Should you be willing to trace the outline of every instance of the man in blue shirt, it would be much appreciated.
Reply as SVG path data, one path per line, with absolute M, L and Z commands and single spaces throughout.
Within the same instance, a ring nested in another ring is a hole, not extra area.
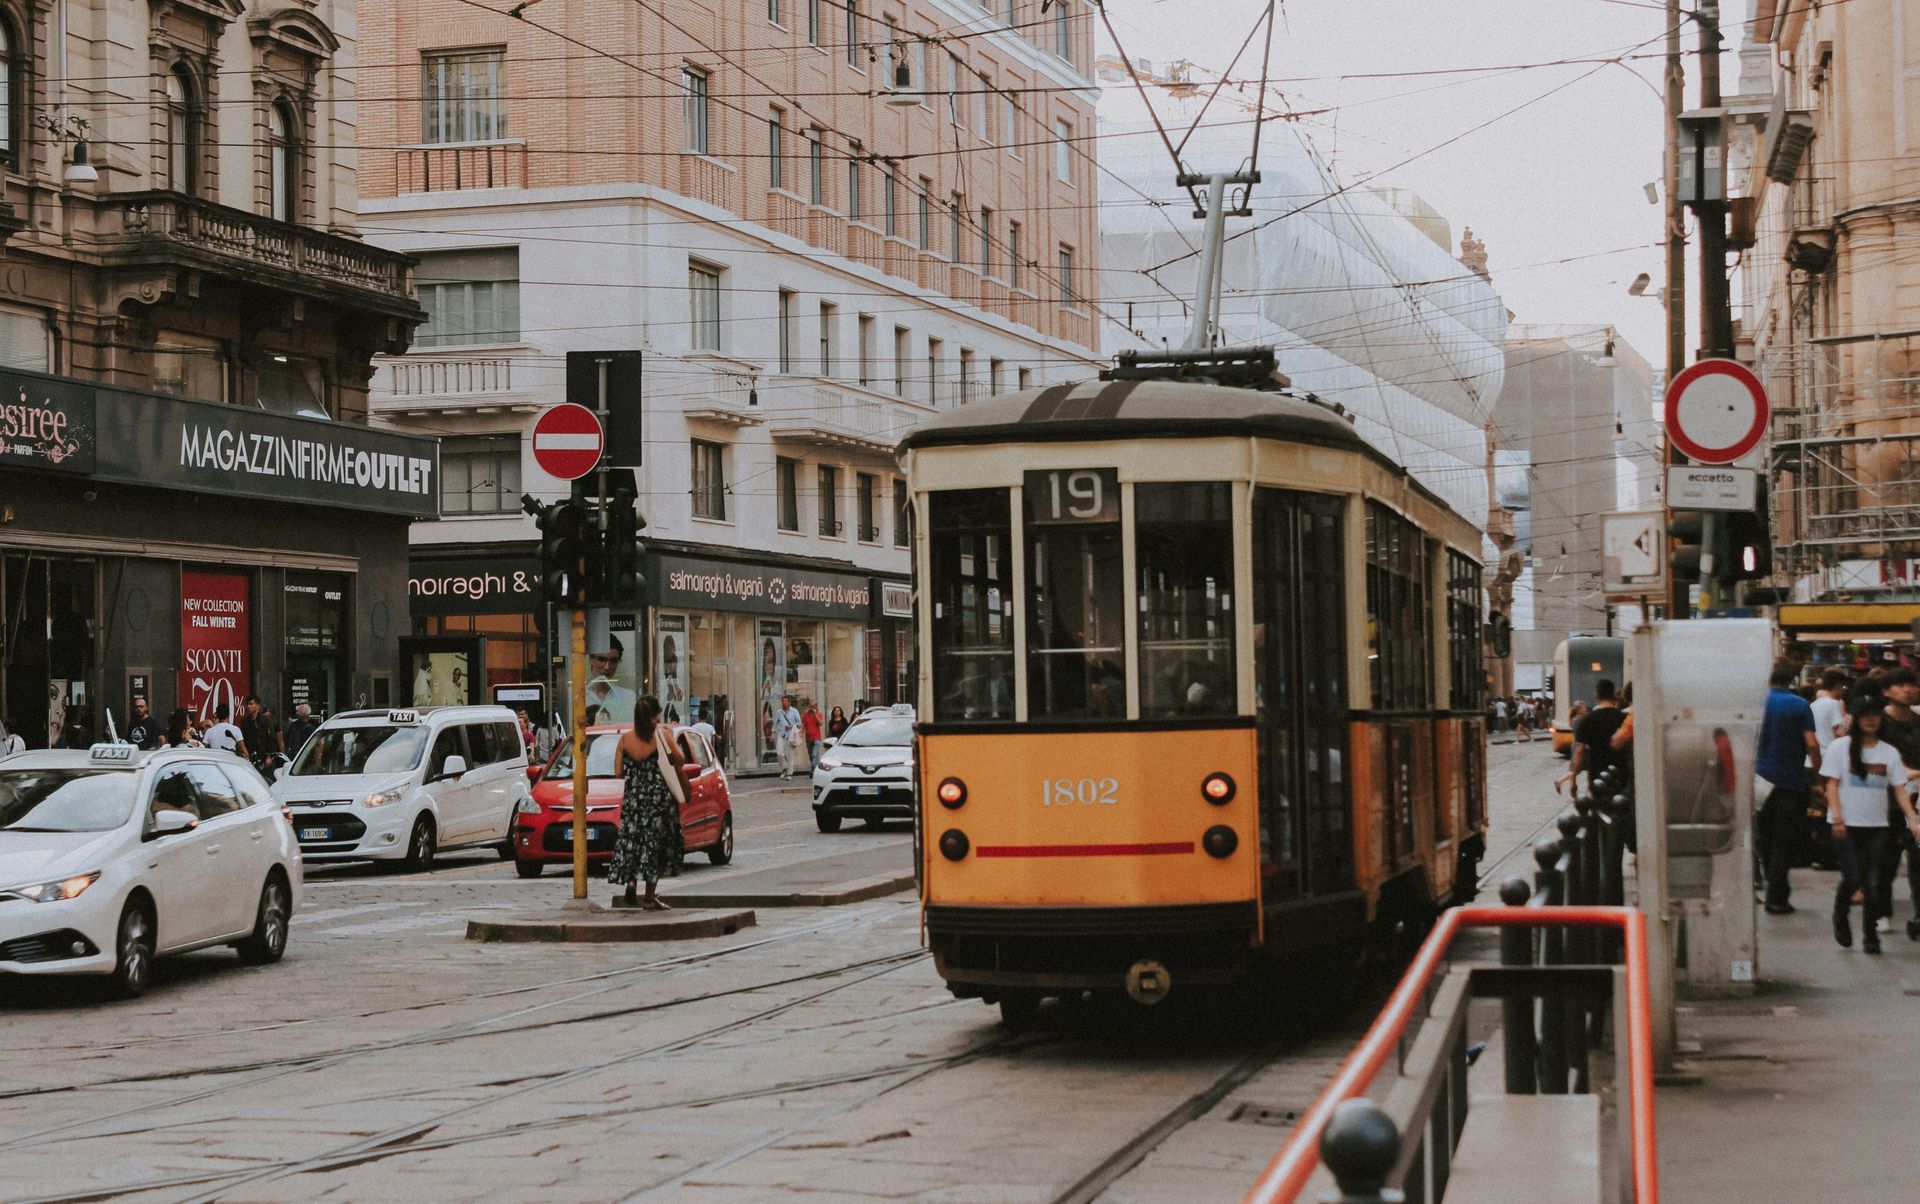
M 1788 873 L 1795 849 L 1795 834 L 1804 829 L 1809 799 L 1806 757 L 1820 755 L 1811 706 L 1790 689 L 1797 672 L 1791 662 L 1777 662 L 1769 679 L 1771 684 L 1758 743 L 1755 771 L 1771 788 L 1758 814 L 1757 848 L 1765 879 L 1765 910 L 1774 916 L 1792 913 Z

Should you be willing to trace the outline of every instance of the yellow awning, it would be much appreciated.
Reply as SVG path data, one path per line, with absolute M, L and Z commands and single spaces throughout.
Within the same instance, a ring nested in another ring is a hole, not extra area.
M 1843 639 L 1852 636 L 1912 639 L 1912 623 L 1920 617 L 1920 602 L 1886 602 L 1882 603 L 1829 603 L 1783 604 L 1778 609 L 1778 622 L 1783 631 L 1804 638 L 1817 634 L 1823 640 Z

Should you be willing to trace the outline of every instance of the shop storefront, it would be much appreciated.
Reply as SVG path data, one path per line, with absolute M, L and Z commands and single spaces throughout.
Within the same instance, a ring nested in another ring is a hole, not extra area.
M 858 706 L 892 700 L 897 658 L 908 653 L 910 640 L 894 651 L 895 626 L 905 627 L 909 615 L 882 615 L 878 594 L 903 582 L 844 571 L 657 550 L 649 558 L 647 577 L 652 600 L 650 670 L 642 684 L 659 695 L 669 719 L 710 720 L 719 734 L 729 768 L 752 770 L 778 763 L 771 722 L 783 696 L 792 695 L 803 709 L 812 700 L 829 716 L 835 706 L 852 716 Z
M 539 592 L 539 563 L 534 549 L 525 543 L 414 550 L 408 573 L 409 617 L 414 638 L 406 642 L 408 699 L 417 705 L 488 700 L 492 686 L 548 679 Z
M 0 373 L 0 609 L 6 616 L 0 683 L 7 723 L 33 746 L 82 744 L 127 726 L 132 696 L 140 695 L 162 716 L 179 706 L 206 717 L 254 692 L 283 716 L 300 700 L 320 710 L 390 703 L 395 696 L 398 639 L 405 631 L 408 522 L 437 511 L 438 458 L 435 440 L 10 370 Z
M 1776 615 L 1789 657 L 1816 670 L 1837 667 L 1860 673 L 1878 666 L 1912 665 L 1920 615 L 1920 601 L 1893 601 L 1782 604 Z

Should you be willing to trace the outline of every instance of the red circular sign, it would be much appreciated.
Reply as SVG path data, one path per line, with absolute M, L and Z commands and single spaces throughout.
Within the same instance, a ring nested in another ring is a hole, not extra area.
M 533 454 L 538 466 L 552 477 L 569 481 L 585 476 L 597 466 L 601 458 L 604 440 L 603 429 L 597 416 L 585 407 L 569 402 L 548 407 L 537 419 L 533 429 Z
M 1747 367 L 1728 359 L 1706 359 L 1686 368 L 1669 384 L 1665 399 L 1665 425 L 1673 447 L 1694 461 L 1711 464 L 1731 463 L 1758 447 L 1769 419 L 1769 403 L 1762 383 Z

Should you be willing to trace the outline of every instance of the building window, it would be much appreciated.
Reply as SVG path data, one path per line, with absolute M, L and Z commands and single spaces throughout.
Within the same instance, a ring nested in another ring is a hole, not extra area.
M 423 56 L 422 141 L 430 144 L 493 141 L 507 137 L 508 125 L 503 90 L 504 49 L 427 54 Z
M 799 461 L 779 456 L 776 461 L 777 525 L 780 531 L 798 532 L 800 528 L 797 481 Z
M 274 352 L 264 355 L 257 374 L 254 404 L 260 409 L 277 414 L 324 419 L 331 419 L 328 403 L 329 385 L 319 360 Z
M 873 346 L 874 326 L 875 322 L 873 316 L 861 313 L 857 318 L 858 358 L 858 383 L 863 387 L 872 387 L 874 382 Z
M 1073 61 L 1070 15 L 1067 0 L 1057 0 L 1054 9 L 1054 54 L 1071 65 Z
M 974 83 L 975 91 L 975 129 L 981 141 L 990 144 L 993 140 L 990 117 L 990 97 L 993 91 L 991 81 L 983 74 L 975 77 Z
M 777 371 L 783 374 L 792 373 L 793 337 L 793 303 L 795 295 L 794 290 L 780 289 L 777 295 Z
M 1058 259 L 1059 267 L 1058 271 L 1060 291 L 1060 304 L 1064 307 L 1073 308 L 1076 300 L 1073 284 L 1073 249 L 1063 243 L 1059 248 Z
M 884 173 L 883 178 L 885 233 L 889 236 L 898 236 L 897 177 L 890 166 Z
M 809 179 L 809 202 L 814 205 L 824 205 L 824 163 L 821 131 L 817 128 L 808 131 Z
M 682 75 L 684 102 L 685 149 L 690 153 L 707 154 L 710 150 L 708 116 L 709 78 L 707 74 L 694 68 L 684 68 Z
M 299 185 L 298 152 L 292 115 L 284 104 L 274 104 L 269 107 L 267 149 L 269 160 L 270 192 L 270 216 L 279 222 L 292 223 L 297 220 L 297 192 Z
M 910 331 L 906 328 L 897 325 L 894 329 L 893 344 L 893 391 L 895 395 L 903 398 L 907 396 L 907 385 L 908 365 L 910 354 Z
M 966 404 L 975 400 L 975 383 L 973 376 L 975 354 L 972 349 L 962 347 L 959 353 L 959 404 Z
M 931 250 L 931 200 L 930 196 L 931 182 L 922 176 L 918 196 L 918 245 L 921 250 Z
M 961 198 L 958 193 L 951 195 L 949 202 L 950 234 L 949 258 L 956 264 L 962 262 L 963 242 L 963 206 Z
M 777 190 L 784 188 L 784 154 L 783 113 L 776 108 L 770 114 L 768 121 L 768 150 L 769 184 L 770 189 Z
M 1008 278 L 1010 286 L 1015 289 L 1022 288 L 1021 223 L 1011 220 L 1008 224 Z
M 880 538 L 880 531 L 877 525 L 876 504 L 877 479 L 872 475 L 860 472 L 856 478 L 857 522 L 857 539 L 863 543 L 877 543 Z
M 858 222 L 863 220 L 863 189 L 861 145 L 857 142 L 851 142 L 848 149 L 846 215 L 850 221 Z
M 988 386 L 990 395 L 997 396 L 1002 390 L 1004 370 L 1004 364 L 1002 360 L 993 357 L 989 362 L 989 375 Z
M 820 302 L 818 314 L 818 372 L 821 377 L 830 378 L 835 374 L 835 328 L 837 324 L 837 307 L 831 303 Z
M 895 547 L 905 547 L 909 545 L 911 536 L 911 514 L 910 497 L 906 481 L 902 478 L 894 478 L 892 487 L 894 504 L 893 511 L 893 542 Z
M 720 294 L 721 272 L 719 268 L 690 261 L 688 278 L 690 307 L 690 348 L 697 351 L 719 351 L 721 347 L 720 314 Z
M 414 346 L 423 348 L 518 342 L 520 334 L 518 249 L 506 248 L 421 253 L 415 276 L 417 297 L 428 318 L 415 331 Z
M 1031 387 L 1031 369 L 1027 367 L 1020 367 L 1017 372 L 1018 390 L 1025 391 Z
M 168 142 L 168 187 L 174 191 L 189 194 L 198 193 L 198 120 L 195 89 L 184 68 L 176 67 L 168 73 L 166 85 Z
M 916 55 L 916 61 L 911 82 L 912 86 L 918 90 L 918 102 L 922 107 L 926 107 L 928 93 L 933 83 L 928 69 L 929 59 L 929 43 L 924 37 L 916 40 L 914 44 Z
M 510 437 L 479 440 L 450 440 L 443 442 L 441 452 L 441 510 L 443 515 L 513 513 L 520 508 L 521 480 L 521 446 L 519 437 Z
M 946 83 L 947 105 L 950 124 L 956 127 L 963 127 L 962 114 L 959 98 L 959 87 L 958 83 L 961 71 L 958 60 L 955 56 L 949 55 L 946 60 Z
M 695 517 L 716 520 L 726 520 L 726 511 L 725 448 L 721 444 L 694 439 L 691 444 L 692 458 L 692 511 Z
M 838 468 L 822 464 L 818 469 L 818 494 L 819 532 L 821 536 L 832 538 L 840 536 L 843 527 L 838 518 Z
M 783 21 L 782 7 L 781 0 L 767 0 L 767 20 L 776 25 L 781 25 Z
M 228 373 L 225 354 L 219 341 L 195 335 L 162 330 L 156 337 L 154 346 L 152 387 L 159 392 L 217 402 L 227 402 Z M 8 366 L 45 369 L 44 359 L 39 364 L 18 364 L 8 360 Z
M 15 91 L 22 74 L 16 61 L 17 48 L 12 29 L 4 20 L 0 20 L 0 159 L 16 163 L 15 155 L 20 141 L 15 122 L 23 107 Z
M 822 33 L 822 0 L 805 0 L 807 7 L 807 37 L 809 45 L 820 46 Z
M 1004 138 L 1009 156 L 1017 159 L 1022 157 L 1019 144 L 1018 127 L 1018 113 L 1017 102 L 1010 92 L 1003 96 L 1004 101 L 1003 110 L 1005 134 Z
M 1072 184 L 1071 142 L 1072 136 L 1072 125 L 1064 119 L 1055 122 L 1055 134 L 1056 138 L 1055 155 L 1056 178 L 1063 183 Z
M 927 389 L 926 396 L 929 404 L 937 406 L 940 402 L 943 390 L 941 389 L 944 355 L 944 343 L 940 338 L 929 337 L 927 347 Z
M 859 52 L 861 45 L 861 17 L 858 0 L 844 0 L 845 18 L 845 51 L 847 64 L 857 70 L 861 68 Z
M 987 206 L 980 209 L 979 232 L 979 265 L 982 276 L 991 278 L 993 261 L 992 247 L 993 243 L 993 210 Z

